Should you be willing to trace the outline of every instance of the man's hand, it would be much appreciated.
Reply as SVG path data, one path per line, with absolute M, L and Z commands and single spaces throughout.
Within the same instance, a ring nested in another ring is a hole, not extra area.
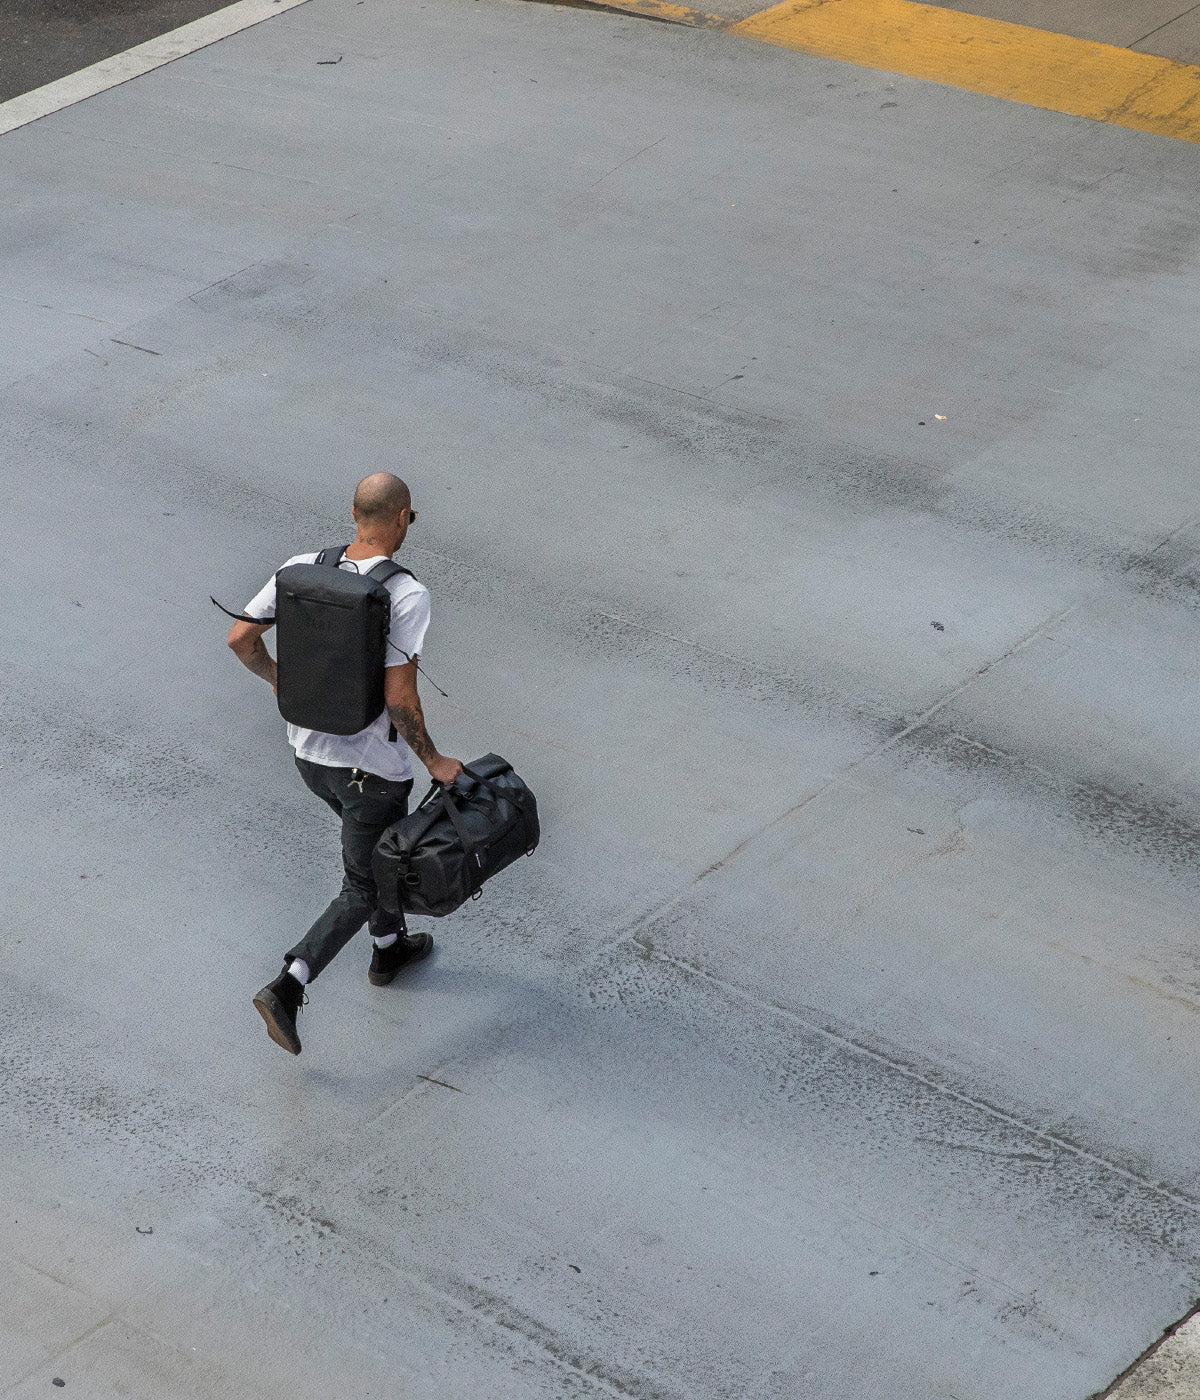
M 385 695 L 389 717 L 399 733 L 426 767 L 434 780 L 448 787 L 463 771 L 462 762 L 439 753 L 428 734 L 417 689 L 417 668 L 415 658 L 406 665 L 387 667 L 385 671 Z
M 464 770 L 464 766 L 459 760 L 447 757 L 439 754 L 424 761 L 431 778 L 445 787 L 449 787 Z

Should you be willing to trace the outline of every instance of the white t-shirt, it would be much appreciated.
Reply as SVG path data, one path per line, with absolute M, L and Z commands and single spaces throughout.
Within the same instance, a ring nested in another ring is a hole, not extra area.
M 364 730 L 349 736 L 332 735 L 287 724 L 288 738 L 298 757 L 323 766 L 357 768 L 391 781 L 405 781 L 412 777 L 409 748 L 401 737 L 389 743 L 390 722 L 386 712 Z M 408 657 L 419 656 L 430 619 L 430 597 L 427 588 L 406 573 L 399 573 L 385 583 L 392 597 L 388 650 L 389 661 L 402 666 Z M 274 575 L 244 609 L 244 615 L 266 621 L 275 618 L 276 588 Z M 365 574 L 385 559 L 383 555 L 360 560 L 342 559 L 338 567 Z M 315 563 L 318 552 L 295 555 L 283 566 Z

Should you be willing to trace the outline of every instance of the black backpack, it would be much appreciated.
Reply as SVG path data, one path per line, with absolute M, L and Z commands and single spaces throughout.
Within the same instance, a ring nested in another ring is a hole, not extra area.
M 416 810 L 383 832 L 373 854 L 373 872 L 381 904 L 388 910 L 438 916 L 450 914 L 468 899 L 479 895 L 484 882 L 520 857 L 532 854 L 541 838 L 536 797 L 506 761 L 493 753 L 469 763 L 450 789 L 435 783 Z
M 385 582 L 399 573 L 412 573 L 391 560 L 383 560 L 365 575 L 339 568 L 345 547 L 322 550 L 314 564 L 292 564 L 276 574 L 277 695 L 280 712 L 288 723 L 330 734 L 350 736 L 366 728 L 385 711 L 384 680 L 392 599 Z

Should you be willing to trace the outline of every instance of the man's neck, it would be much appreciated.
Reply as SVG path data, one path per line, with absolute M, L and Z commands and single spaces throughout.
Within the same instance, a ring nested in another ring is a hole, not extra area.
M 364 535 L 360 533 L 355 540 L 345 551 L 345 557 L 355 560 L 361 560 L 381 556 L 390 558 L 395 552 L 395 547 L 389 549 L 390 540 L 384 540 L 373 534 Z

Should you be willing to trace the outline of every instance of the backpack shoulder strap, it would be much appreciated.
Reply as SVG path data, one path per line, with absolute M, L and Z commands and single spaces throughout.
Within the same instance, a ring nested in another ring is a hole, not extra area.
M 338 566 L 345 552 L 345 546 L 322 549 L 314 562 L 321 565 Z
M 386 584 L 387 581 L 399 574 L 404 573 L 415 579 L 411 571 L 389 559 L 385 559 L 369 571 L 367 577 Z

